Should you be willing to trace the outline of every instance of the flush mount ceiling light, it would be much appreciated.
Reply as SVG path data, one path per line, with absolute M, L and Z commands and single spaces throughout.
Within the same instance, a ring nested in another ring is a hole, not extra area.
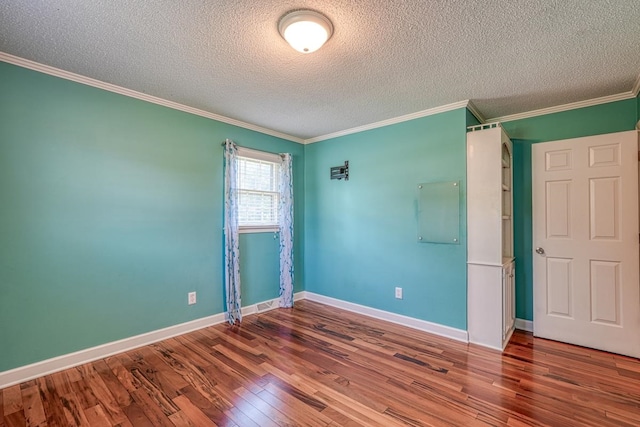
M 319 49 L 331 36 L 333 32 L 333 26 L 330 20 L 320 13 L 310 10 L 296 10 L 288 13 L 281 18 L 278 25 L 279 32 L 286 41 L 296 50 L 303 53 L 310 53 Z

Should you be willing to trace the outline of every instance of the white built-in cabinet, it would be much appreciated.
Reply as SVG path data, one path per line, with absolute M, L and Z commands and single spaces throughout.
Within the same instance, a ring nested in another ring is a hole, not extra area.
M 515 266 L 513 252 L 512 144 L 499 123 L 469 127 L 467 135 L 467 226 L 468 310 L 468 333 L 470 342 L 497 349 L 503 350 L 510 338 L 515 326 Z

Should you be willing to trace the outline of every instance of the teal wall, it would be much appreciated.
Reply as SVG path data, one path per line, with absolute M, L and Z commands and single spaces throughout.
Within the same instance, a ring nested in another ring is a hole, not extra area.
M 456 111 L 308 145 L 306 151 L 306 231 L 307 243 L 305 247 L 306 290 L 364 305 L 464 329 L 466 325 L 466 277 L 463 273 L 466 237 L 457 252 L 447 245 L 414 245 L 401 235 L 413 236 L 416 221 L 407 205 L 415 202 L 415 195 L 406 190 L 416 183 L 465 178 L 464 136 L 457 133 L 466 126 L 478 124 L 477 120 L 467 109 L 462 117 L 455 117 Z M 517 318 L 533 320 L 531 169 L 531 144 L 541 142 L 631 130 L 640 118 L 640 98 L 638 98 L 502 123 L 514 144 L 514 250 L 517 261 L 516 293 Z M 328 180 L 328 167 L 340 164 L 349 159 L 353 174 L 348 183 Z M 400 301 L 393 299 L 394 286 L 404 286 L 405 299 Z M 408 152 L 407 158 L 393 159 Z M 437 280 L 443 280 L 444 286 L 437 286 Z
M 292 152 L 294 161 L 297 291 L 302 289 L 304 146 L 288 141 L 93 88 L 0 62 L 0 371 L 210 315 L 223 312 L 222 211 L 222 140 L 232 137 L 239 145 L 275 152 Z M 244 306 L 278 296 L 277 242 L 272 233 L 242 235 Z M 186 304 L 188 291 L 198 292 L 198 303 L 192 307 Z
M 466 330 L 466 184 L 466 108 L 452 111 L 320 142 L 306 146 L 305 165 L 305 285 L 306 291 Z M 462 182 L 460 219 L 462 240 L 459 245 L 423 243 L 417 242 L 417 183 L 456 181 Z M 329 168 L 343 164 L 346 159 L 350 162 L 350 181 L 329 180 Z M 404 300 L 394 299 L 395 286 L 404 287 Z
M 472 126 L 479 125 L 480 123 L 478 119 L 468 110 L 466 110 L 466 126 Z
M 513 176 L 514 180 L 513 190 L 514 204 L 514 252 L 516 259 L 516 317 L 533 321 L 533 265 L 531 164 L 531 147 L 534 143 L 625 131 L 634 129 L 637 119 L 637 104 L 635 98 L 611 103 L 502 123 L 513 142 L 514 160 Z
M 479 123 L 466 108 L 304 146 L 284 140 L 9 65 L 0 62 L 0 344 L 0 371 L 214 314 L 223 312 L 222 211 L 222 140 L 232 138 L 241 146 L 273 152 L 292 152 L 294 160 L 296 291 L 307 291 L 466 330 L 466 126 Z M 629 130 L 640 120 L 640 97 L 597 106 L 503 123 L 514 144 L 514 235 L 517 264 L 517 317 L 532 320 L 531 145 L 539 142 Z M 416 183 L 461 181 L 460 245 L 417 243 Z M 278 242 L 273 233 L 241 234 L 243 306 L 278 297 Z M 340 164 L 349 159 L 352 173 L 349 182 L 329 180 L 329 168 Z M 198 291 L 198 304 L 188 307 L 185 294 Z M 404 288 L 404 300 L 396 300 L 393 295 L 396 285 Z

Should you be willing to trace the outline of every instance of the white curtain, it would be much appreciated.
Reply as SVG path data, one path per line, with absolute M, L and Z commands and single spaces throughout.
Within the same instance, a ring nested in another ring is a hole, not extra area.
M 280 168 L 279 191 L 279 206 L 278 210 L 280 235 L 280 307 L 293 307 L 293 287 L 294 279 L 293 248 L 293 193 L 292 170 L 292 158 L 291 154 L 285 153 L 280 155 L 283 160 Z
M 225 172 L 224 182 L 225 188 L 224 199 L 225 207 L 224 212 L 225 282 L 226 302 L 227 306 L 228 320 L 230 324 L 240 323 L 242 317 L 241 308 L 239 249 L 238 202 L 237 173 L 237 146 L 228 138 L 225 142 L 224 168 Z

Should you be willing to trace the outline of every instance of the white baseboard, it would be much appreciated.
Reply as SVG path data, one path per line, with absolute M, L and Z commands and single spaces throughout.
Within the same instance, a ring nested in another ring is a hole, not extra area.
M 518 318 L 516 318 L 515 323 L 515 328 L 521 330 L 527 331 L 529 332 L 533 332 L 533 323 L 532 321 Z
M 153 331 L 86 349 L 56 357 L 6 371 L 0 372 L 0 389 L 24 382 L 36 378 L 104 358 L 189 332 L 225 322 L 227 318 L 226 312 L 214 315 Z M 242 308 L 243 316 L 270 310 L 278 307 L 278 298 L 248 306 Z M 294 295 L 294 300 L 304 299 L 304 292 L 300 292 Z
M 271 310 L 279 308 L 279 298 L 275 298 L 270 300 L 269 300 L 247 306 L 242 307 L 242 317 Z M 306 292 L 302 291 L 294 294 L 294 302 L 303 299 Z M 225 321 L 228 321 L 228 313 L 225 312 L 224 315 Z
M 224 322 L 224 313 L 210 316 L 161 329 L 127 338 L 56 357 L 6 371 L 0 373 L 0 389 L 49 374 L 127 351 L 182 334 Z
M 468 342 L 468 332 L 466 331 L 422 320 L 365 306 L 333 298 L 306 291 L 303 298 L 313 301 L 339 308 L 356 313 L 405 326 L 458 341 Z
M 6 371 L 0 373 L 0 389 L 4 388 L 46 375 L 104 358 L 196 330 L 222 323 L 228 319 L 226 312 L 214 315 L 161 329 L 56 357 Z M 307 299 L 360 314 L 409 327 L 459 341 L 468 342 L 468 335 L 466 331 L 453 328 L 373 308 L 368 307 L 305 291 L 294 293 L 294 301 Z M 243 307 L 242 314 L 246 316 L 278 308 L 278 298 Z M 532 331 L 532 322 L 516 319 L 516 328 L 523 329 L 518 322 L 530 322 Z

